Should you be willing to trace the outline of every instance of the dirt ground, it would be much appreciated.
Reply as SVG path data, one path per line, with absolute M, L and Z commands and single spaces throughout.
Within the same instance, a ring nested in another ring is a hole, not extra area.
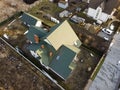
M 73 71 L 69 77 L 66 81 L 65 84 L 69 86 L 71 90 L 84 90 L 84 88 L 87 83 L 87 82 L 96 66 L 100 59 L 100 56 L 99 56 L 91 51 L 83 47 L 80 47 L 80 51 L 81 50 L 79 54 L 78 53 L 78 58 L 79 58 L 78 62 L 75 63 L 77 63 L 77 67 Z M 91 68 L 90 72 L 89 70 L 88 72 L 88 68 Z M 91 52 L 92 54 L 94 56 L 91 56 Z
M 21 11 L 26 11 L 30 8 L 34 6 L 40 2 L 40 0 L 39 0 L 33 4 L 29 5 L 26 4 L 22 1 L 24 0 L 0 0 L 0 22 L 1 22 L 11 16 L 15 13 Z
M 41 73 L 29 63 L 27 61 L 17 54 L 9 47 L 0 39 L 0 90 L 59 90 L 59 88 Z
M 80 40 L 81 40 L 83 44 L 90 48 L 91 48 L 95 49 L 93 50 L 97 52 L 97 50 L 99 54 L 99 52 L 104 53 L 107 51 L 109 44 L 109 42 L 104 40 L 105 39 L 103 39 L 99 37 L 95 34 L 90 33 L 90 32 L 83 28 L 80 28 L 80 27 L 76 25 L 71 23 L 71 25 L 74 30 L 78 36 Z

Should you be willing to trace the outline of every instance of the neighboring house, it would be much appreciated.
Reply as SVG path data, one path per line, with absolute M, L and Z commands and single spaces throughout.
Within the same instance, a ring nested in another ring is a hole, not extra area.
M 110 17 L 111 19 L 116 10 L 114 9 L 119 6 L 119 0 L 90 0 L 89 6 L 88 10 L 87 15 L 98 21 L 98 23 L 106 22 Z
M 68 6 L 68 0 L 61 0 L 58 2 L 58 6 L 61 8 L 66 9 Z
M 71 15 L 72 15 L 72 13 L 66 10 L 65 10 L 60 13 L 59 14 L 60 19 L 61 18 L 68 17 Z
M 81 51 L 80 50 L 79 48 L 81 44 L 81 42 L 75 33 L 72 28 L 67 21 L 63 21 L 65 22 L 58 24 L 51 28 L 50 27 L 50 32 L 47 32 L 43 29 L 39 27 L 34 26 L 30 26 L 28 32 L 27 31 L 26 36 L 30 42 L 32 42 L 27 48 L 35 58 L 39 60 L 43 66 L 44 66 L 48 69 L 51 70 L 63 79 L 66 80 L 69 75 L 72 71 L 73 70 L 75 69 L 76 65 L 77 54 Z
M 38 18 L 37 18 L 32 15 L 25 12 L 24 11 L 21 17 L 21 19 L 25 25 L 29 26 L 33 25 L 39 27 L 43 26 L 42 25 L 42 21 Z
M 77 16 L 78 15 L 74 15 L 69 19 L 72 21 L 79 24 L 82 23 L 86 22 L 85 21 L 85 19 Z

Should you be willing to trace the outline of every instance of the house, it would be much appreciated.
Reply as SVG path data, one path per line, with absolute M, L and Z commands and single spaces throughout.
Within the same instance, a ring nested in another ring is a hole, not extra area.
M 55 50 L 52 46 L 47 43 L 45 39 L 47 34 L 47 31 L 39 27 L 34 26 L 30 26 L 28 32 L 27 34 L 26 32 L 26 36 L 27 38 L 31 43 L 27 48 L 30 52 L 35 58 L 39 59 L 39 61 L 40 61 L 42 65 L 46 66 L 49 65 L 49 64 L 51 60 L 50 61 L 51 55 L 48 54 L 52 53 L 52 55 L 55 51 Z
M 27 39 L 32 43 L 26 48 L 30 51 L 30 52 L 36 59 L 40 61 L 40 63 L 48 69 L 52 71 L 62 78 L 62 79 L 66 80 L 72 71 L 75 69 L 76 65 L 76 61 L 77 55 L 80 51 L 80 49 L 79 48 L 82 43 L 81 42 L 75 33 L 72 28 L 67 21 L 65 21 L 63 22 L 58 24 L 51 28 L 49 32 L 47 32 L 43 29 L 42 28 L 31 25 L 29 28 L 28 32 L 26 34 Z
M 72 15 L 72 13 L 66 10 L 65 10 L 60 13 L 59 14 L 60 19 L 61 18 L 66 17 L 70 17 L 68 16 Z
M 118 7 L 120 3 L 119 0 L 90 0 L 89 6 L 88 10 L 87 15 L 98 21 L 99 23 L 106 22 L 109 18 L 113 18 L 112 17 L 116 10 L 117 9 L 114 9 Z
M 68 6 L 68 0 L 61 0 L 58 2 L 58 6 L 61 8 L 66 9 Z
M 74 15 L 69 19 L 72 21 L 78 24 L 80 23 L 84 23 L 85 21 L 85 19 L 77 16 L 78 15 Z
M 23 13 L 21 17 L 22 22 L 26 25 L 29 26 L 33 25 L 34 26 L 41 27 L 42 26 L 42 22 L 39 18 L 35 17 L 32 15 L 28 13 L 24 12 Z

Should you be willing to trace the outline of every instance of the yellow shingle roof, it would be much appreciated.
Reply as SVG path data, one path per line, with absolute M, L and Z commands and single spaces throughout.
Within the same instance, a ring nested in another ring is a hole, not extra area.
M 60 46 L 64 45 L 62 44 L 67 45 L 74 45 L 74 41 L 75 42 L 79 40 L 80 41 L 76 34 L 75 33 L 72 28 L 67 21 L 68 20 L 64 21 L 61 25 L 60 23 L 60 27 L 59 25 L 58 28 L 51 33 L 47 38 L 52 45 L 56 50 L 58 50 Z

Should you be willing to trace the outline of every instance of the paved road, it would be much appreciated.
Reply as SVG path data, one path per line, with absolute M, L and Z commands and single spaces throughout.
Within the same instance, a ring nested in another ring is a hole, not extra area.
M 118 81 L 120 84 L 120 64 L 118 64 L 118 62 L 120 59 L 120 32 L 118 35 L 117 33 L 114 37 L 113 44 L 114 42 L 113 46 L 111 46 L 108 52 L 108 54 L 103 65 L 102 66 L 96 77 L 91 86 L 89 90 L 116 90 L 116 85 L 118 85 Z

